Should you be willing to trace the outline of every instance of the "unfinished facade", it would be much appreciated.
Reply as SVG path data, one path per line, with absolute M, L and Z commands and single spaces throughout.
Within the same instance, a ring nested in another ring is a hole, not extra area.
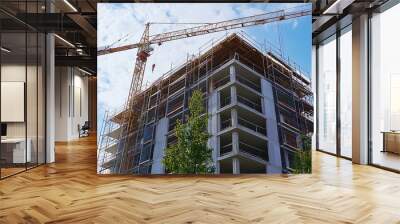
M 165 170 L 162 161 L 165 149 L 176 141 L 174 130 L 177 120 L 186 121 L 188 117 L 188 101 L 193 91 L 198 89 L 203 92 L 204 105 L 209 116 L 208 130 L 211 135 L 208 144 L 213 150 L 213 159 L 217 173 L 285 173 L 290 172 L 294 154 L 301 149 L 300 134 L 307 134 L 313 132 L 313 116 L 312 95 L 309 79 L 304 76 L 295 67 L 269 51 L 260 50 L 252 40 L 241 34 L 232 34 L 195 57 L 189 57 L 187 62 L 160 78 L 149 87 L 136 96 L 135 105 L 131 112 L 123 111 L 107 119 L 99 144 L 99 173 L 163 174 Z M 121 125 L 130 116 L 135 116 L 132 130 L 128 133 L 121 133 Z

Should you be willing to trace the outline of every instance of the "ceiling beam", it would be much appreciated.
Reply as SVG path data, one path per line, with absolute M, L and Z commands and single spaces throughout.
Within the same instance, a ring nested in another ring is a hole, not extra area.
M 55 65 L 58 66 L 74 66 L 87 67 L 92 69 L 90 70 L 96 71 L 97 62 L 96 57 L 86 56 L 55 56 Z
M 323 14 L 342 14 L 345 8 L 346 8 L 354 2 L 356 0 L 336 0 L 326 8 L 323 12 Z
M 72 20 L 83 29 L 83 30 L 88 36 L 87 40 L 92 46 L 96 46 L 97 31 L 95 27 L 94 27 L 88 22 L 86 18 L 79 14 L 68 14 L 68 17 Z

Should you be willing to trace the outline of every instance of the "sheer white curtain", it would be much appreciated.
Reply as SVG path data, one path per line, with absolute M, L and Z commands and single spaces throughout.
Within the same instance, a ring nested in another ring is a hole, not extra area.
M 400 16 L 400 4 L 397 5 L 380 14 L 374 15 L 371 20 L 372 26 L 372 46 L 371 63 L 372 67 L 371 82 L 372 87 L 371 92 L 371 104 L 373 153 L 373 162 L 384 166 L 388 166 L 382 156 L 386 156 L 380 152 L 383 148 L 383 140 L 382 131 L 400 130 L 400 63 L 399 58 L 400 46 L 399 42 L 400 38 L 399 26 Z
M 340 135 L 341 149 L 341 155 L 347 157 L 352 158 L 352 36 L 351 27 L 347 27 L 343 32 L 340 37 L 340 119 L 341 125 L 340 123 L 341 130 Z
M 318 113 L 319 121 L 318 125 L 319 131 L 319 149 L 327 152 L 336 153 L 336 80 L 336 38 L 337 37 L 333 36 L 320 45 L 318 49 L 318 74 L 319 78 L 318 89 L 319 92 L 318 97 Z

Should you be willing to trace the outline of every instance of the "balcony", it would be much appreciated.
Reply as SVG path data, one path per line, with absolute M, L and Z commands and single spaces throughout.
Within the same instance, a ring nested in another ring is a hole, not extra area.
M 232 126 L 232 121 L 229 117 L 229 119 L 223 120 L 221 120 L 221 127 L 220 129 L 221 131 Z
M 156 120 L 156 108 L 154 108 L 152 109 L 147 112 L 146 123 L 150 123 Z
M 281 70 L 275 67 L 274 67 L 272 71 L 271 71 L 274 76 L 275 82 L 284 88 L 289 89 L 291 89 L 291 75 L 290 75 L 287 73 L 289 72 L 284 69 Z
M 285 128 L 282 128 L 283 143 L 288 146 L 297 149 L 298 147 L 298 134 L 289 130 Z
M 238 134 L 239 134 L 238 144 L 239 146 L 239 152 L 253 156 L 265 161 L 268 161 L 268 142 L 266 139 L 260 138 L 260 137 L 247 132 L 241 131 L 239 130 Z
M 231 97 L 226 97 L 222 99 L 221 100 L 221 104 L 220 108 L 222 108 L 230 104 L 231 102 Z
M 303 111 L 309 112 L 307 113 L 312 113 L 314 109 L 313 104 L 313 102 L 308 102 L 310 101 L 310 97 L 306 97 L 308 98 L 303 98 L 300 100 L 304 103 L 302 103 L 303 109 L 302 107 Z
M 159 92 L 156 93 L 151 96 L 150 96 L 148 108 L 151 108 L 157 105 L 158 98 L 159 94 Z
M 178 120 L 180 120 L 182 124 L 184 117 L 184 113 L 179 113 L 175 115 L 176 116 L 171 117 L 169 121 L 169 125 L 168 132 L 170 132 L 174 130 L 176 126 Z
M 250 145 L 241 141 L 239 143 L 239 150 L 242 152 L 247 153 L 253 156 L 258 157 L 266 161 L 268 161 L 268 156 L 267 149 L 264 149 Z
M 262 108 L 260 103 L 254 102 L 254 101 L 247 98 L 243 96 L 239 95 L 237 95 L 237 101 L 257 111 L 261 113 L 262 113 Z
M 102 169 L 108 169 L 113 167 L 114 165 L 115 167 L 116 159 L 115 155 L 105 158 L 104 159 L 102 166 L 101 164 Z
M 238 124 L 242 126 L 252 130 L 263 135 L 266 135 L 267 133 L 265 126 L 258 125 L 248 120 L 244 119 L 240 117 L 238 117 Z
M 222 131 L 230 127 L 232 127 L 232 121 L 231 110 L 225 110 L 219 113 L 220 120 L 220 126 L 219 131 Z
M 182 75 L 182 77 L 177 80 L 176 80 L 172 83 L 169 85 L 169 89 L 168 91 L 169 97 L 173 96 L 173 95 L 177 94 L 182 91 L 185 87 L 185 79 Z
M 220 148 L 219 156 L 223 156 L 227 154 L 232 152 L 233 149 L 232 144 L 232 134 L 230 131 L 229 133 L 225 133 L 222 135 L 221 135 L 219 140 Z
M 309 95 L 305 96 L 301 98 L 303 102 L 307 103 L 307 104 L 312 106 L 313 104 L 313 96 L 312 95 Z
M 295 108 L 295 103 L 293 98 L 290 94 L 285 92 L 282 90 L 278 89 L 277 94 L 277 98 L 280 104 L 285 106 L 286 107 L 293 109 Z
M 167 114 L 169 115 L 177 110 L 182 109 L 182 108 L 184 105 L 184 96 L 182 93 L 182 95 L 175 97 L 171 98 L 173 99 L 168 99 L 167 110 Z
M 268 149 L 267 151 L 268 141 L 260 137 L 244 131 L 239 129 L 237 131 L 237 139 L 234 135 L 234 132 L 230 132 L 224 133 L 220 135 L 220 152 L 219 156 L 221 157 L 226 156 L 222 159 L 229 157 L 231 157 L 226 155 L 234 151 L 233 145 L 235 145 L 233 141 L 237 141 L 236 144 L 238 144 L 238 150 L 234 152 L 239 152 L 239 154 L 235 154 L 231 156 L 239 156 L 242 152 L 241 156 L 252 155 L 247 157 L 248 159 L 253 160 L 260 162 L 260 159 L 268 162 Z M 258 157 L 256 158 L 253 157 Z
M 234 107 L 234 108 L 226 110 L 221 111 L 220 114 L 220 118 L 219 131 L 222 131 L 228 128 L 233 126 L 234 124 L 238 124 L 233 128 L 239 128 L 248 129 L 252 131 L 256 132 L 264 136 L 268 135 L 267 134 L 266 125 L 266 119 L 262 115 L 253 113 L 250 117 L 249 115 L 249 111 L 244 108 L 240 107 Z M 231 114 L 235 111 L 232 110 L 236 110 L 237 115 Z
M 113 143 L 104 148 L 104 151 L 108 153 L 115 154 L 117 150 L 118 143 Z
M 231 102 L 231 88 L 225 88 L 220 91 L 220 107 L 218 108 L 222 108 L 230 104 Z
M 297 129 L 299 128 L 296 112 L 293 112 L 285 109 L 281 107 L 279 107 L 279 112 L 280 122 L 281 122 L 292 128 Z
M 239 127 L 242 127 L 243 129 L 247 129 L 257 133 L 263 136 L 267 136 L 266 123 L 266 118 L 260 114 L 256 113 L 251 113 L 246 109 L 238 106 L 237 111 L 237 117 L 238 121 L 237 122 Z
M 312 122 L 313 122 L 313 114 L 312 113 L 302 112 L 301 115 L 305 118 Z
M 235 96 L 232 96 L 232 94 L 236 95 L 236 98 L 237 102 L 256 111 L 260 113 L 262 113 L 262 96 L 254 92 L 249 91 L 248 89 L 240 85 L 235 85 L 230 88 L 225 88 L 220 91 L 220 107 L 218 108 L 222 108 L 226 106 L 231 104 Z
M 239 75 L 236 77 L 237 81 L 246 86 L 252 89 L 258 91 L 256 92 L 261 92 L 261 88 L 260 84 L 255 81 L 249 80 L 251 79 L 246 78 L 242 75 Z
M 214 80 L 214 88 L 216 89 L 226 84 L 230 81 L 230 76 L 228 75 L 226 76 L 225 76 L 216 80 L 215 82 Z
M 148 143 L 148 144 L 143 145 L 140 155 L 140 163 L 146 162 L 147 161 L 151 159 L 151 157 L 154 146 L 152 143 Z
M 178 141 L 177 137 L 176 137 L 175 133 L 170 133 L 167 137 L 167 147 L 169 147 L 177 143 Z
M 226 145 L 224 145 L 220 147 L 220 156 L 222 156 L 231 152 L 232 152 L 232 143 Z

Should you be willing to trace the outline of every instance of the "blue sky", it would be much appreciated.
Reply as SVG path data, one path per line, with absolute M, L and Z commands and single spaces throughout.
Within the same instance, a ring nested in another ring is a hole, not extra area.
M 283 9 L 292 11 L 294 7 L 311 7 L 311 4 L 297 4 L 287 3 L 283 4 L 271 3 L 232 3 L 198 4 L 188 3 L 184 4 L 138 3 L 98 3 L 98 46 L 107 46 L 124 37 L 113 47 L 138 42 L 143 31 L 145 22 L 216 22 L 264 13 Z M 154 46 L 155 50 L 148 60 L 143 84 L 150 84 L 171 68 L 179 65 L 186 61 L 187 55 L 197 53 L 199 47 L 213 39 L 218 39 L 234 32 L 245 32 L 261 44 L 268 43 L 266 47 L 272 46 L 276 49 L 281 48 L 285 56 L 301 66 L 302 70 L 309 76 L 311 68 L 311 15 L 285 21 L 233 30 L 226 32 L 216 33 L 167 42 L 159 46 Z M 127 51 L 98 57 L 98 117 L 100 123 L 106 109 L 114 112 L 120 110 L 125 102 L 129 89 L 135 61 L 136 50 Z M 190 27 L 190 25 L 155 25 L 150 28 L 150 35 Z M 155 64 L 154 73 L 150 68 Z

